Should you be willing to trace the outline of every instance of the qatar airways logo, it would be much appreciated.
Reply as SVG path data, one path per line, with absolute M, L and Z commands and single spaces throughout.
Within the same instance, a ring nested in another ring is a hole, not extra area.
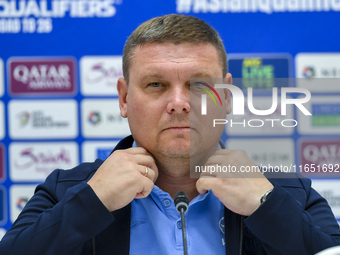
M 9 61 L 9 85 L 11 94 L 16 95 L 35 95 L 37 94 L 42 95 L 71 94 L 75 93 L 76 89 L 76 65 L 74 59 L 70 58 L 50 58 L 40 59 L 32 57 L 33 58 L 14 58 Z
M 281 87 L 281 116 L 287 116 L 287 105 L 295 105 L 304 115 L 308 116 L 312 115 L 303 104 L 308 102 L 311 98 L 311 93 L 307 89 L 292 87 Z M 251 119 L 247 121 L 245 119 L 241 122 L 233 122 L 233 120 L 221 119 L 213 119 L 213 127 L 219 124 L 225 124 L 229 123 L 231 126 L 239 125 L 253 127 L 263 127 L 266 121 L 273 128 L 277 122 L 280 122 L 283 127 L 294 127 L 298 124 L 296 120 L 292 119 L 264 119 L 266 120 L 258 119 Z M 226 84 L 215 84 L 214 88 L 208 86 L 218 97 L 220 99 L 215 89 L 229 89 L 233 95 L 232 112 L 233 115 L 245 115 L 245 97 L 241 89 L 234 85 Z M 262 110 L 254 108 L 253 92 L 253 88 L 247 88 L 247 107 L 252 114 L 259 116 L 265 116 L 273 114 L 278 109 L 278 89 L 275 87 L 272 88 L 272 106 L 268 109 Z M 207 94 L 201 94 L 201 115 L 207 115 Z M 305 96 L 304 97 L 292 98 L 287 98 L 287 93 L 297 93 Z M 199 87 L 196 88 L 206 91 L 206 90 Z M 212 97 L 213 94 L 206 92 Z M 214 99 L 215 105 L 217 105 L 215 100 Z

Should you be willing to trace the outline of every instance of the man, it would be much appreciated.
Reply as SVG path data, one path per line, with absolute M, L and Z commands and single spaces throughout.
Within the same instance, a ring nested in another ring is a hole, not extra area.
M 242 152 L 223 149 L 218 150 L 218 140 L 224 129 L 214 132 L 202 124 L 201 118 L 190 102 L 190 78 L 224 78 L 228 83 L 232 83 L 230 74 L 226 74 L 226 53 L 218 33 L 203 21 L 193 17 L 178 15 L 167 15 L 145 22 L 135 30 L 126 42 L 123 55 L 124 78 L 120 78 L 117 85 L 118 89 L 121 115 L 128 119 L 132 135 L 121 141 L 106 161 L 97 160 L 93 163 L 85 163 L 69 171 L 56 170 L 47 178 L 45 183 L 38 186 L 36 192 L 14 224 L 0 243 L 0 254 L 184 254 L 179 213 L 175 209 L 173 198 L 180 189 L 188 194 L 190 205 L 186 215 L 189 254 L 312 254 L 340 243 L 340 230 L 328 205 L 310 186 L 310 180 L 297 178 L 269 180 L 259 173 L 253 178 L 190 178 L 190 163 L 214 164 L 240 166 L 254 166 L 253 162 Z M 223 109 L 217 114 L 224 115 L 230 113 L 230 94 L 228 90 L 222 90 Z

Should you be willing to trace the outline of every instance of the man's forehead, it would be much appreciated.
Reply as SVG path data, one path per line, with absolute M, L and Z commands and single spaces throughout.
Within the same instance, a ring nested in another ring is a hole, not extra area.
M 138 55 L 144 54 L 150 56 L 153 54 L 161 54 L 165 56 L 168 53 L 173 53 L 174 51 L 178 54 L 176 55 L 184 58 L 191 55 L 191 54 L 202 53 L 202 50 L 209 51 L 212 57 L 218 57 L 218 52 L 215 46 L 210 43 L 201 43 L 197 44 L 186 42 L 177 43 L 165 42 L 149 42 L 141 45 L 138 45 L 133 49 L 131 57 L 132 59 Z
M 138 77 L 140 81 L 145 81 L 149 79 L 157 79 L 164 80 L 168 79 L 168 76 L 165 74 L 161 72 L 157 72 L 151 71 L 147 73 L 145 73 L 141 76 Z M 189 78 L 217 78 L 211 72 L 201 71 L 198 71 L 191 73 Z
M 156 62 L 161 64 L 164 63 L 183 63 L 197 61 L 195 62 L 203 61 L 211 63 L 211 65 L 217 64 L 222 66 L 221 61 L 219 57 L 217 49 L 211 44 L 205 43 L 199 44 L 195 44 L 184 42 L 179 44 L 169 43 L 168 42 L 162 43 L 155 42 L 151 43 L 149 43 L 142 45 L 138 46 L 134 49 L 130 59 L 130 69 L 136 61 L 140 63 L 146 64 Z M 195 71 L 198 72 L 197 76 L 199 76 L 201 71 Z

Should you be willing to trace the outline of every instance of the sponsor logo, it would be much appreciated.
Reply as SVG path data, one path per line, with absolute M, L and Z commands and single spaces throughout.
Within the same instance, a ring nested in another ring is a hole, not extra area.
M 299 111 L 297 111 L 297 115 L 299 123 L 298 128 L 299 133 L 304 134 L 310 134 L 331 135 L 340 134 L 340 100 L 340 96 L 334 95 L 329 96 L 314 96 L 310 101 L 305 104 L 306 109 L 312 113 L 312 116 L 308 116 L 304 115 Z
M 4 179 L 5 173 L 5 166 L 6 166 L 5 162 L 6 158 L 5 152 L 5 148 L 1 143 L 0 146 L 0 181 Z
M 78 164 L 78 147 L 76 143 L 67 143 L 12 143 L 9 148 L 10 154 L 10 176 L 13 181 L 44 181 L 47 176 L 55 169 L 68 169 L 72 168 Z
M 339 82 L 337 78 L 340 78 L 340 53 L 299 53 L 295 58 L 296 77 L 301 79 L 296 79 L 296 86 L 299 87 L 306 88 L 312 92 L 319 92 L 323 93 L 328 92 L 339 92 Z
M 311 165 L 311 164 L 323 166 L 324 165 L 334 165 L 339 164 L 340 160 L 340 140 L 309 140 L 305 139 L 300 141 L 299 146 L 299 161 L 301 165 Z M 340 167 L 339 170 L 340 172 Z
M 317 69 L 313 66 L 308 66 L 310 67 L 305 67 L 302 72 L 302 76 L 305 78 L 339 78 L 340 76 L 340 67 L 330 67 L 326 68 L 322 67 L 318 69 L 318 73 L 314 70 Z
M 222 231 L 223 237 L 225 234 L 225 224 L 224 217 L 222 217 L 219 221 L 219 226 L 221 233 Z M 226 239 L 222 238 L 222 244 L 225 245 L 225 240 Z
M 75 93 L 76 86 L 75 75 L 75 60 L 68 58 L 63 59 L 61 58 L 42 59 L 32 58 L 28 58 L 26 59 L 11 59 L 9 62 L 9 75 L 10 93 L 14 95 L 24 95 L 37 94 L 41 95 L 69 94 Z
M 321 69 L 321 77 L 324 78 L 339 78 L 340 76 L 340 67 L 330 67 L 332 68 L 327 68 Z
M 5 117 L 5 109 L 4 104 L 1 100 L 0 103 L 0 140 L 2 140 L 4 138 L 5 134 L 5 122 L 6 124 Z
M 15 221 L 26 204 L 33 195 L 36 187 L 36 185 L 12 185 L 10 188 L 10 219 L 13 223 Z
M 85 141 L 82 145 L 82 161 L 85 162 L 91 162 L 97 159 L 98 158 L 104 160 L 106 160 L 114 148 L 118 143 L 119 142 L 113 141 Z
M 43 0 L 40 1 L 36 0 L 24 0 L 16 1 L 2 0 L 0 3 L 0 33 L 17 33 L 21 32 L 26 33 L 51 33 L 53 29 L 53 18 L 63 18 L 68 15 L 71 18 L 102 18 L 113 17 L 116 13 L 116 8 L 113 4 L 121 4 L 123 0 L 93 0 L 89 1 L 75 0 L 65 0 L 61 1 L 55 0 L 51 1 Z
M 119 122 L 120 123 L 124 123 L 125 121 L 125 119 L 121 117 L 120 113 L 115 113 L 111 112 L 107 114 L 107 122 L 110 123 L 115 123 Z
M 4 66 L 3 61 L 0 57 L 0 97 L 2 97 L 4 93 Z
M 73 138 L 77 136 L 78 132 L 77 125 L 77 103 L 73 100 L 43 100 L 35 101 L 27 100 L 23 101 L 17 100 L 12 100 L 9 104 L 9 120 L 10 127 L 9 131 L 12 138 L 16 138 L 29 139 L 34 138 L 38 139 L 49 138 Z
M 266 90 L 271 89 L 274 87 L 278 88 L 291 86 L 288 78 L 291 77 L 290 71 L 291 69 L 291 57 L 288 55 L 269 55 L 271 54 L 258 55 L 234 54 L 230 54 L 228 58 L 228 62 L 229 72 L 233 74 L 234 79 L 233 80 L 235 85 L 242 89 L 246 89 L 250 87 L 258 89 Z M 282 78 L 280 79 L 274 79 L 276 78 Z
M 27 126 L 25 125 L 28 123 L 30 115 L 30 113 L 26 111 L 22 111 L 24 112 L 20 112 L 17 116 L 18 119 L 21 127 Z
M 21 210 L 24 208 L 27 203 L 29 199 L 26 195 L 25 197 L 18 197 L 17 206 L 18 209 Z
M 31 121 L 31 125 L 36 128 L 47 127 L 65 127 L 69 126 L 69 123 L 65 121 L 55 121 L 51 115 L 45 115 L 43 111 L 33 111 L 30 113 L 26 111 L 22 111 L 24 112 L 20 112 L 17 116 L 18 122 L 19 123 L 21 127 L 25 127 Z
M 326 199 L 330 206 L 332 210 L 335 217 L 339 219 L 340 217 L 340 194 L 339 185 L 340 179 L 328 180 L 313 179 L 312 183 L 312 187 L 322 196 Z
M 7 219 L 6 220 L 7 215 L 6 210 L 7 212 L 7 202 L 5 188 L 6 187 L 0 186 L 0 225 L 4 225 Z
M 314 67 L 305 67 L 303 70 L 303 77 L 306 78 L 314 78 L 315 76 L 315 72 Z
M 313 114 L 312 121 L 312 126 L 315 127 L 319 127 L 319 126 L 323 127 L 336 126 L 340 127 L 340 104 L 338 103 L 328 104 L 330 103 L 322 103 L 316 104 L 312 104 L 312 116 Z
M 81 58 L 80 62 L 81 78 L 81 90 L 82 94 L 87 95 L 101 95 L 105 96 L 110 95 L 118 95 L 116 87 L 117 81 L 119 77 L 123 77 L 122 64 L 122 56 L 106 56 L 104 57 L 86 56 Z
M 119 103 L 118 99 L 97 100 L 95 99 L 85 99 L 81 102 L 81 106 L 82 132 L 83 136 L 88 138 L 95 137 L 123 137 L 130 134 L 130 131 L 127 119 L 121 117 L 120 114 Z M 90 115 L 93 118 L 89 118 Z
M 270 14 L 278 12 L 301 12 L 340 11 L 340 4 L 335 1 L 301 1 L 261 0 L 254 0 L 250 1 L 246 0 L 235 0 L 231 1 L 221 0 L 176 0 L 176 9 L 177 13 L 223 13 L 238 13 L 261 12 L 265 13 Z
M 224 233 L 225 235 L 225 226 L 224 217 L 222 217 L 219 221 L 219 227 L 223 235 Z
M 88 119 L 89 123 L 93 124 L 91 125 L 96 125 L 100 123 L 101 121 L 101 116 L 99 112 L 90 112 L 89 115 Z
M 274 70 L 275 68 L 273 64 L 263 64 L 263 59 L 261 58 L 245 58 L 242 62 L 242 78 L 274 78 L 275 74 L 274 75 Z

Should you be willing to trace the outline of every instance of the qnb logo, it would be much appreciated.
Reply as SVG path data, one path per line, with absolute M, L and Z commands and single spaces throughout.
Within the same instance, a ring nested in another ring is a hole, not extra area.
M 202 86 L 197 86 L 197 88 L 205 92 L 208 93 L 207 94 L 203 94 L 201 96 L 202 103 L 201 106 L 201 113 L 202 115 L 206 115 L 207 113 L 207 95 L 208 94 L 211 97 L 214 102 L 215 105 L 217 105 L 216 101 L 214 97 L 210 91 L 206 89 L 201 87 Z M 214 92 L 214 93 L 217 97 L 222 107 L 222 102 L 220 97 L 215 89 L 211 86 L 207 84 L 199 82 L 198 85 L 202 85 L 205 86 L 210 89 L 210 90 Z
M 308 115 L 313 115 L 302 105 L 310 100 L 311 96 L 310 92 L 306 89 L 302 88 L 288 87 L 286 88 L 281 88 L 281 115 L 286 115 L 287 113 L 286 109 L 288 104 L 292 104 L 301 110 L 303 114 Z M 226 84 L 215 84 L 215 89 L 221 88 L 225 88 L 230 90 L 233 96 L 233 100 L 232 109 L 234 115 L 244 115 L 244 104 L 245 100 L 244 95 L 241 89 L 234 85 Z M 276 110 L 278 105 L 278 97 L 277 88 L 273 87 L 272 90 L 272 100 L 273 102 L 271 108 L 266 110 L 259 110 L 254 108 L 253 101 L 253 88 L 248 88 L 248 98 L 247 103 L 249 111 L 254 114 L 262 116 L 267 115 L 273 114 Z M 202 115 L 206 115 L 207 110 L 207 106 L 206 95 L 202 95 L 201 108 Z M 303 98 L 287 98 L 287 93 L 301 93 L 306 96 Z M 215 94 L 217 92 L 214 90 Z

